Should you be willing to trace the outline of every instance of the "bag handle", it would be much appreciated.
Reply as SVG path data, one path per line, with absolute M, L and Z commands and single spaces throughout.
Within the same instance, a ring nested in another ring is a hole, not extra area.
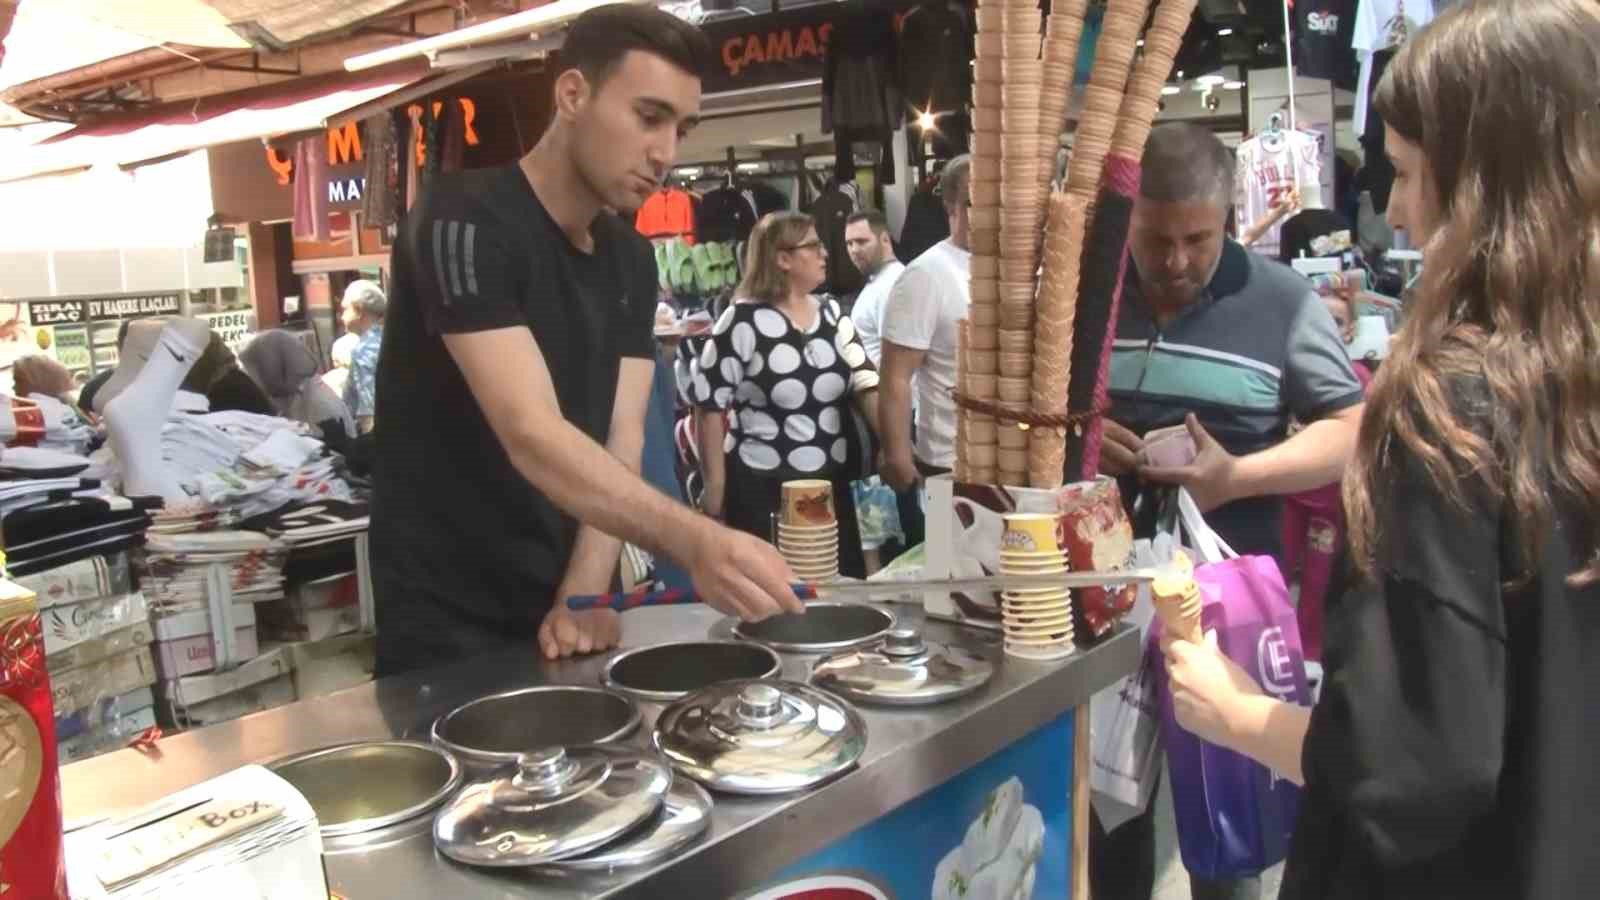
M 1178 487 L 1178 508 L 1181 527 L 1191 545 L 1200 554 L 1202 563 L 1217 563 L 1240 556 L 1205 521 L 1195 501 L 1186 488 Z

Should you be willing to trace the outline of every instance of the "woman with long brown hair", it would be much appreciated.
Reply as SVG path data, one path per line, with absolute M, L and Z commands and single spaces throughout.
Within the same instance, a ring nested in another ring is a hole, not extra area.
M 1208 643 L 1167 642 L 1173 699 L 1180 722 L 1207 740 L 1238 750 L 1305 784 L 1302 813 L 1285 876 L 1283 898 L 1563 898 L 1593 895 L 1600 880 L 1599 704 L 1588 693 L 1600 680 L 1600 90 L 1600 6 L 1590 0 L 1462 0 L 1399 51 L 1375 97 L 1397 176 L 1388 217 L 1425 249 L 1425 272 L 1368 400 L 1357 455 L 1343 483 L 1352 547 L 1349 589 L 1328 607 L 1323 694 L 1313 711 L 1273 701 Z

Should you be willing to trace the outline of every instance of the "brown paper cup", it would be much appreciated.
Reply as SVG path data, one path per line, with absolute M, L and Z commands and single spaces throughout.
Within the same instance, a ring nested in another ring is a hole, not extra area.
M 1005 258 L 1002 263 L 1002 276 L 1011 281 L 1024 281 L 1034 277 L 1037 270 L 1037 258 L 1035 254 L 1032 258 Z
M 1025 377 L 1013 377 L 999 376 L 997 380 L 997 387 L 999 398 L 1002 402 L 1027 403 L 1031 396 L 1031 381 Z
M 975 132 L 971 135 L 970 144 L 973 154 L 989 157 L 999 158 L 1003 156 L 1005 142 L 999 132 Z
M 996 57 L 1004 54 L 1005 34 L 1000 31 L 979 31 L 975 37 L 976 53 L 978 58 Z
M 969 346 L 972 351 L 997 350 L 997 332 L 986 328 L 973 329 L 969 341 Z
M 1014 329 L 1028 329 L 1032 327 L 1034 319 L 1034 310 L 1032 304 L 1008 304 L 1003 302 L 1000 306 L 1000 327 Z M 996 350 L 999 343 L 996 339 Z
M 998 351 L 995 355 L 995 359 L 985 361 L 991 363 L 998 362 L 998 375 L 1005 377 L 1031 377 L 1033 357 L 1031 353 L 1020 353 L 1008 351 Z
M 1015 281 L 1001 280 L 998 284 L 1000 295 L 1000 304 L 1002 308 L 1009 305 L 1025 307 L 1032 310 L 1035 300 L 1035 284 L 1030 280 L 1023 280 Z
M 999 303 L 999 290 L 998 285 L 993 279 L 980 279 L 974 278 L 969 285 L 970 299 L 973 307 L 982 306 L 994 307 Z M 980 321 L 974 316 L 970 316 L 976 325 L 993 324 Z
M 973 95 L 973 103 L 976 108 L 999 109 L 1003 104 L 1003 89 L 999 79 L 978 82 L 975 77 Z
M 1000 207 L 971 207 L 969 211 L 969 222 L 972 228 L 998 228 L 1000 223 Z
M 974 326 L 983 327 L 997 327 L 999 322 L 999 311 L 998 302 L 990 303 L 980 303 L 975 295 L 968 311 L 968 317 Z
M 967 371 L 973 374 L 996 374 L 998 370 L 998 351 L 988 351 L 974 350 L 968 352 L 967 363 Z
M 1034 338 L 1031 330 L 1009 329 L 1002 327 L 997 332 L 998 347 L 1001 351 L 1010 353 L 1023 354 L 1031 356 L 1033 349 Z
M 972 128 L 973 132 L 982 131 L 998 132 L 1001 127 L 1000 107 L 980 107 L 973 110 L 972 117 Z
M 998 277 L 1000 267 L 998 257 L 984 254 L 973 254 L 970 259 L 970 273 L 973 280 L 991 280 Z
M 780 521 L 785 525 L 800 526 L 822 526 L 834 524 L 837 520 L 833 504 L 833 485 L 828 481 L 817 479 L 785 481 L 781 488 L 782 505 Z

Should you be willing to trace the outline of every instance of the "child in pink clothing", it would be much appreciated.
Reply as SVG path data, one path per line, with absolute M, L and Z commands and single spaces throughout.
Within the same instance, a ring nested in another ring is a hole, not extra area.
M 1297 613 L 1304 656 L 1308 660 L 1321 662 L 1325 598 L 1335 562 L 1345 540 L 1345 529 L 1340 482 L 1336 482 L 1286 498 L 1283 520 L 1283 562 L 1286 577 L 1292 579 L 1298 571 L 1300 588 Z M 1346 340 L 1350 340 L 1354 332 L 1353 292 L 1324 293 L 1323 298 Z M 1366 361 L 1354 360 L 1353 367 L 1364 391 L 1370 386 L 1374 374 Z

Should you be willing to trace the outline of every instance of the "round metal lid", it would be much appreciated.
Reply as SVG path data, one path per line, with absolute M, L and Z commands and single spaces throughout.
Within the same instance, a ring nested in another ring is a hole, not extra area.
M 826 653 L 861 645 L 879 638 L 895 625 L 894 616 L 886 610 L 866 604 L 842 601 L 819 601 L 807 603 L 805 614 L 786 614 L 773 616 L 758 622 L 741 622 L 734 626 L 735 636 L 761 643 L 779 651 L 802 653 Z
M 989 682 L 995 672 L 992 663 L 961 648 L 936 642 L 926 642 L 914 628 L 896 628 L 871 647 L 834 654 L 819 661 L 812 671 L 811 682 L 817 686 L 858 702 L 888 705 L 929 705 L 955 699 L 974 692 Z
M 431 812 L 459 788 L 463 778 L 461 768 L 450 753 L 426 744 L 407 741 L 372 741 L 331 746 L 287 757 L 269 764 L 269 768 L 294 786 L 313 806 L 324 838 L 378 830 Z
M 641 700 L 665 703 L 679 699 L 696 690 L 724 680 L 775 677 L 781 673 L 782 661 L 774 651 L 765 646 L 748 642 L 727 640 L 664 643 L 620 652 L 607 662 L 601 676 L 605 686 Z
M 672 773 L 660 759 L 625 748 L 588 746 L 568 748 L 549 748 L 521 755 L 516 766 L 501 769 L 492 777 L 469 784 L 435 819 L 433 833 L 438 850 L 455 861 L 482 866 L 524 866 L 561 860 L 602 847 L 644 822 L 657 811 L 672 781 Z
M 697 783 L 687 778 L 674 778 L 670 789 L 657 813 L 638 828 L 596 851 L 573 857 L 539 868 L 553 874 L 569 872 L 602 872 L 651 864 L 665 859 L 695 839 L 708 828 L 713 804 L 711 796 Z
M 640 725 L 640 715 L 634 702 L 623 695 L 596 687 L 548 685 L 502 692 L 474 699 L 437 718 L 430 733 L 434 744 L 454 753 L 470 772 L 484 774 L 487 766 L 497 768 L 517 763 L 519 755 L 546 747 L 610 743 L 629 736 Z
M 709 687 L 667 707 L 659 716 L 653 738 L 655 745 L 680 772 L 716 790 L 739 794 L 780 794 L 809 788 L 849 769 L 860 759 L 868 740 L 865 722 L 849 703 L 825 691 L 797 682 L 766 679 L 723 682 Z

